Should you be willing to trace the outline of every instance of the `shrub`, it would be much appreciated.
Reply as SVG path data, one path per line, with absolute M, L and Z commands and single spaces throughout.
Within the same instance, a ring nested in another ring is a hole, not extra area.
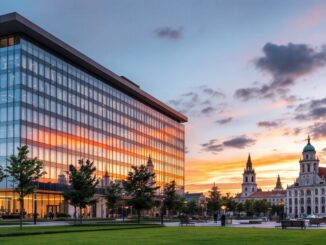
M 56 217 L 59 218 L 70 218 L 71 216 L 71 215 L 64 213 L 56 213 Z

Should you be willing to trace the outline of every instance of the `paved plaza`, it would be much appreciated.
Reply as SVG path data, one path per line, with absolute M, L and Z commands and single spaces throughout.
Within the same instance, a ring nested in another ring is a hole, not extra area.
M 249 224 L 249 222 L 249 220 L 232 220 L 232 223 L 225 226 L 229 227 L 248 228 L 280 228 L 281 224 L 273 221 L 269 222 L 263 222 L 260 224 Z M 216 223 L 212 221 L 207 221 L 209 222 L 194 222 L 193 226 L 204 227 L 212 227 L 216 226 L 217 227 L 221 226 L 220 220 Z M 326 229 L 326 224 L 321 224 L 319 227 L 315 226 L 306 226 L 306 229 Z M 168 227 L 173 227 L 180 226 L 180 222 L 168 222 L 164 224 L 164 225 Z M 247 223 L 248 223 L 248 224 L 244 224 Z

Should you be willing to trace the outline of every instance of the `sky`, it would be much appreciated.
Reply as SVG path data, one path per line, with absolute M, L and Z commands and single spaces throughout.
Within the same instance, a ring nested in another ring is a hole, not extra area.
M 326 97 L 325 93 L 326 63 L 326 1 L 272 0 L 268 1 L 252 0 L 137 0 L 0 0 L 0 14 L 16 11 L 75 48 L 119 75 L 123 75 L 140 85 L 142 89 L 189 117 L 189 122 L 185 124 L 186 132 L 186 190 L 190 192 L 207 192 L 215 182 L 223 193 L 229 192 L 233 194 L 240 192 L 243 169 L 250 152 L 257 177 L 257 185 L 264 190 L 272 190 L 279 173 L 284 187 L 293 183 L 299 172 L 299 159 L 309 133 L 320 160 L 320 166 L 326 166 Z

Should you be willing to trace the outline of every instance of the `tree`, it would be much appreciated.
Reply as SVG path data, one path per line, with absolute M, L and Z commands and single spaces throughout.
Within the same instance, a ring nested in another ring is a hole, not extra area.
M 163 191 L 163 196 L 164 200 L 163 203 L 163 207 L 169 210 L 169 212 L 173 212 L 173 211 L 177 210 L 180 204 L 181 200 L 180 196 L 177 194 L 176 189 L 176 185 L 175 181 L 171 181 L 170 183 L 165 184 Z
M 3 169 L 1 165 L 0 168 L 0 182 L 6 177 L 5 174 L 4 170 Z
M 185 212 L 190 215 L 194 215 L 198 214 L 199 210 L 199 208 L 198 204 L 196 200 L 190 200 L 187 204 Z
M 236 207 L 236 203 L 233 196 L 232 197 L 230 193 L 226 193 L 226 195 L 224 196 L 222 196 L 221 201 L 221 205 L 222 205 L 226 206 L 228 211 L 235 211 Z
M 7 165 L 6 170 L 9 176 L 11 176 L 15 192 L 17 192 L 19 196 L 20 206 L 20 227 L 22 230 L 22 222 L 24 214 L 24 198 L 28 195 L 34 193 L 36 187 L 35 183 L 41 176 L 45 174 L 43 170 L 43 162 L 35 158 L 29 159 L 28 156 L 29 151 L 27 145 L 23 145 L 25 146 L 18 147 L 18 155 L 13 155 L 9 157 L 8 161 L 9 165 Z
M 95 174 L 96 168 L 94 165 L 94 163 L 87 159 L 87 160 L 82 159 L 78 161 L 79 168 L 77 169 L 72 163 L 69 167 L 69 180 L 70 186 L 64 191 L 63 195 L 65 199 L 69 201 L 72 206 L 74 206 L 74 210 L 75 222 L 77 217 L 77 207 L 79 207 L 80 222 L 82 222 L 82 209 L 87 207 L 86 206 L 95 202 L 94 196 L 96 192 L 96 188 L 99 182 Z
M 155 186 L 155 174 L 148 170 L 144 164 L 139 166 L 132 166 L 132 170 L 128 174 L 127 180 L 124 180 L 123 183 L 124 188 L 130 198 L 131 198 L 128 203 L 137 211 L 138 221 L 140 223 L 141 210 L 148 210 L 152 208 L 155 204 L 155 193 L 158 188 L 160 188 Z
M 272 205 L 271 207 L 271 211 L 272 213 L 277 215 L 278 216 L 282 219 L 284 216 L 284 206 L 283 204 L 279 204 L 277 205 Z
M 221 204 L 221 199 L 220 201 L 221 196 L 220 192 L 218 188 L 214 182 L 214 184 L 209 192 L 209 196 L 207 205 L 208 209 L 209 210 L 211 214 L 213 214 L 218 211 L 220 210 Z
M 239 214 L 244 211 L 245 211 L 243 203 L 240 202 L 236 204 L 236 212 L 240 213 Z
M 268 210 L 269 205 L 267 201 L 265 200 L 255 200 L 253 203 L 253 209 L 257 216 L 259 216 L 261 213 L 266 214 L 266 213 Z
M 244 204 L 244 209 L 247 214 L 247 216 L 252 216 L 254 212 L 253 203 L 253 201 L 251 200 L 246 200 Z
M 119 183 L 116 183 L 112 182 L 107 186 L 106 193 L 105 197 L 107 202 L 106 201 L 107 208 L 113 211 L 116 210 L 117 206 L 121 199 L 121 195 L 122 189 Z

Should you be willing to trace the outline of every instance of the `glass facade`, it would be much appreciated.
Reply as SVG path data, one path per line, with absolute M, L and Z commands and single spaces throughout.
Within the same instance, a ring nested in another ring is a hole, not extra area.
M 58 175 L 67 175 L 68 164 L 77 164 L 78 159 L 85 158 L 92 160 L 96 164 L 98 177 L 102 178 L 107 170 L 111 179 L 122 179 L 126 177 L 131 165 L 146 164 L 148 157 L 151 156 L 154 166 L 157 184 L 161 186 L 168 182 L 175 180 L 180 189 L 184 187 L 184 125 L 134 98 L 78 67 L 78 64 L 73 64 L 48 51 L 23 37 L 14 36 L 0 38 L 0 164 L 5 166 L 7 157 L 16 151 L 17 146 L 24 144 L 29 146 L 31 157 L 37 157 L 44 161 L 46 174 L 41 182 L 58 183 Z M 0 184 L 2 189 L 10 189 L 10 182 L 7 180 Z
M 18 36 L 0 37 L 0 164 L 6 167 L 6 159 L 16 151 L 17 145 L 26 144 L 30 147 L 30 157 L 37 157 L 44 161 L 46 174 L 40 181 L 58 183 L 58 176 L 67 174 L 69 163 L 77 164 L 78 159 L 85 158 L 92 160 L 96 164 L 98 177 L 101 178 L 107 171 L 112 179 L 122 179 L 126 177 L 131 165 L 145 164 L 149 156 L 152 158 L 156 175 L 157 185 L 162 186 L 173 179 L 181 189 L 184 185 L 184 125 L 108 84 L 87 72 L 49 52 L 24 38 Z M 10 189 L 10 183 L 8 179 L 0 183 L 0 188 Z

